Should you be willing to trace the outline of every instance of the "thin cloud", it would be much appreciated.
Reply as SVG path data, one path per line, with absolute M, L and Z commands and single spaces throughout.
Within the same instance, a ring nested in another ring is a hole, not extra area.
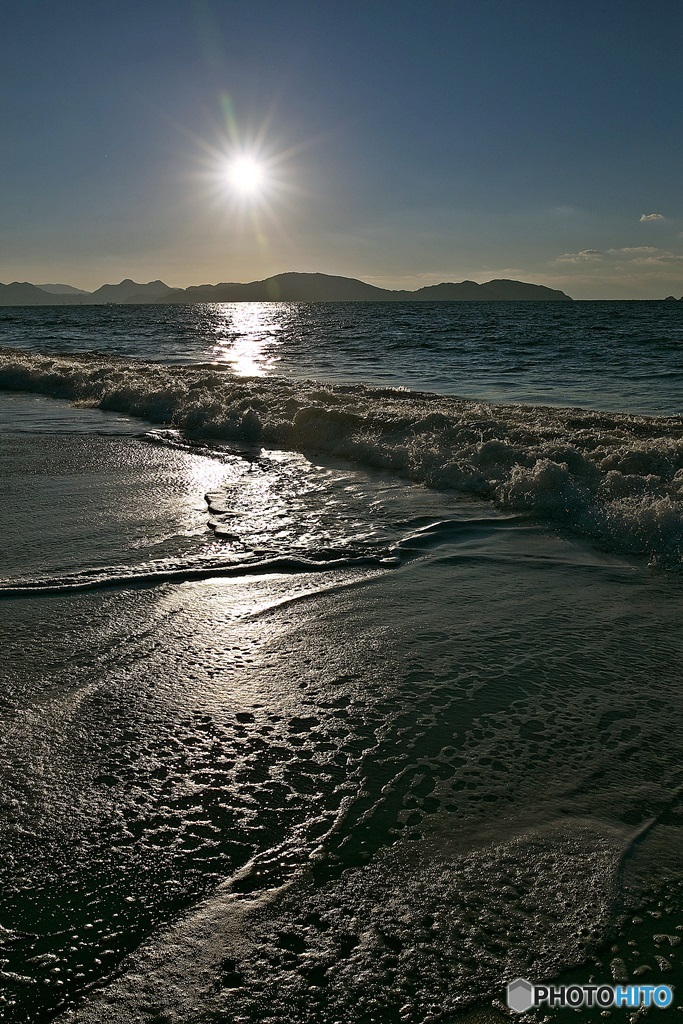
M 632 263 L 649 264 L 680 263 L 683 259 L 682 254 L 650 246 L 612 247 L 607 250 L 588 249 L 574 253 L 566 253 L 556 258 L 555 262 L 571 264 L 628 262 Z
M 607 255 L 630 259 L 651 258 L 657 257 L 659 258 L 674 255 L 666 251 L 650 246 L 631 246 L 629 247 L 620 247 L 607 250 Z
M 566 253 L 556 258 L 556 262 L 578 263 L 586 261 L 595 261 L 600 259 L 605 255 L 601 250 L 593 249 L 588 249 L 575 253 Z
M 666 219 L 663 214 L 657 213 L 651 213 L 649 214 L 642 214 L 640 218 L 640 222 L 651 222 L 662 221 Z
M 626 247 L 608 250 L 609 255 L 621 261 L 627 260 L 634 263 L 649 264 L 667 264 L 680 263 L 683 259 L 683 255 L 678 253 L 673 252 L 648 246 L 642 246 L 638 247 Z

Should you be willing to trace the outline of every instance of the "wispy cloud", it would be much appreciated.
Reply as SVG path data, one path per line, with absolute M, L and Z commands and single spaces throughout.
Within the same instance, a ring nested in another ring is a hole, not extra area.
M 651 222 L 662 221 L 666 219 L 661 213 L 652 213 L 648 214 L 642 214 L 640 218 L 640 222 Z
M 587 249 L 574 253 L 566 253 L 556 258 L 556 262 L 577 263 L 600 260 L 605 254 L 603 251 L 596 249 Z
M 639 246 L 637 247 L 626 247 L 607 250 L 607 255 L 612 257 L 621 262 L 626 261 L 645 264 L 669 264 L 683 262 L 683 255 L 669 251 L 649 246 Z
M 632 246 L 626 247 L 611 248 L 606 250 L 588 249 L 573 253 L 566 253 L 556 258 L 555 262 L 577 264 L 589 262 L 600 263 L 627 263 L 654 264 L 679 263 L 683 261 L 683 255 L 666 250 L 651 246 Z

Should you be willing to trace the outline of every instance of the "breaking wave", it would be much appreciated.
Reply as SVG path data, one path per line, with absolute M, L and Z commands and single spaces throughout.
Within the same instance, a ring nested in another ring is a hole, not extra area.
M 621 553 L 643 555 L 662 565 L 683 564 L 683 417 L 652 417 L 536 406 L 500 405 L 395 389 L 266 378 L 236 378 L 216 365 L 168 366 L 90 354 L 47 356 L 6 349 L 0 351 L 0 389 L 35 392 L 172 426 L 190 438 L 246 444 L 258 451 L 261 447 L 324 453 L 351 459 L 364 466 L 389 470 L 424 484 L 495 502 L 499 507 L 552 520 Z

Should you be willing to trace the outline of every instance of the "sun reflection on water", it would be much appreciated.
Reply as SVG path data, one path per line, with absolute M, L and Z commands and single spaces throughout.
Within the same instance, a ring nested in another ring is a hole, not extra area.
M 269 302 L 241 302 L 226 304 L 215 304 L 216 321 L 214 326 L 215 338 L 213 349 L 214 357 L 219 361 L 229 364 L 237 375 L 244 376 L 263 376 L 274 370 L 275 364 L 282 358 L 278 352 L 280 345 L 280 336 L 284 328 L 285 304 Z

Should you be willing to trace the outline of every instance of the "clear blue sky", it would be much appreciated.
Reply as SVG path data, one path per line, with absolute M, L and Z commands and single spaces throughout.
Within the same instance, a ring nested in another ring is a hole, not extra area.
M 510 277 L 561 287 L 577 298 L 683 295 L 683 133 L 681 129 L 683 5 L 679 0 L 542 0 L 238 0 L 6 0 L 2 20 L 0 135 L 0 281 L 67 282 L 87 289 L 128 276 L 144 281 L 159 277 L 173 285 L 253 279 L 292 269 L 354 276 L 389 287 L 415 287 L 437 281 Z M 245 197 L 227 181 L 228 163 L 239 152 L 255 155 L 265 176 L 263 187 Z

